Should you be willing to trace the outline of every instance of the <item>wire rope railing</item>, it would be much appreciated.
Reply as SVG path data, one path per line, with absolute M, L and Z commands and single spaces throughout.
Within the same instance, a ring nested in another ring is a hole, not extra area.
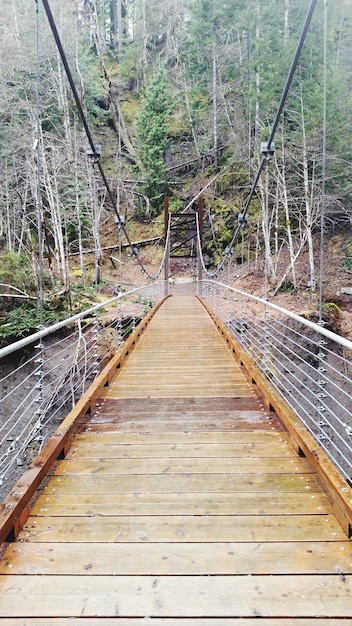
M 37 454 L 47 439 L 131 333 L 152 307 L 160 301 L 166 292 L 164 280 L 142 287 L 136 288 L 92 307 L 52 326 L 40 329 L 37 333 L 0 349 L 0 388 L 2 392 L 0 399 L 0 494 L 5 495 L 13 483 Z
M 351 484 L 352 478 L 352 342 L 321 325 L 278 306 L 263 299 L 215 281 L 204 280 L 198 283 L 198 295 L 203 299 L 226 326 L 234 337 L 250 356 L 255 364 L 279 393 L 333 462 L 347 482 Z

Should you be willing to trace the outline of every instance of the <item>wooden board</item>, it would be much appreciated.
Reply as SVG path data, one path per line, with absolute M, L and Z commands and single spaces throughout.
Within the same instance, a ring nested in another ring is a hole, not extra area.
M 291 616 L 293 606 L 297 617 L 352 617 L 351 595 L 352 591 L 352 578 L 348 576 L 325 575 L 293 576 L 212 576 L 162 577 L 146 576 L 111 577 L 101 576 L 55 576 L 55 584 L 46 576 L 26 576 L 0 576 L 0 616 L 48 617 L 55 616 L 95 617 L 194 617 L 198 616 L 229 617 Z
M 202 414 L 206 414 L 210 412 L 214 414 L 220 414 L 224 411 L 251 410 L 259 408 L 265 412 L 264 404 L 261 398 L 256 392 L 256 387 L 252 385 L 253 396 L 248 398 L 228 397 L 214 396 L 210 404 L 208 398 L 196 397 L 189 398 L 177 397 L 165 399 L 155 398 L 116 398 L 110 400 L 107 398 L 97 400 L 96 407 L 98 411 L 102 409 L 106 411 L 110 410 L 115 412 L 128 413 L 134 415 L 144 412 L 148 415 L 155 413 L 171 413 L 175 412 L 194 415 L 198 413 Z
M 155 381 L 150 387 L 143 383 L 130 387 L 125 384 L 122 379 L 120 383 L 110 387 L 109 398 L 122 396 L 126 398 L 131 397 L 148 397 L 168 398 L 173 397 L 178 394 L 184 397 L 194 397 L 195 393 L 195 385 L 173 385 L 172 388 L 164 386 Z M 218 383 L 214 385 L 204 383 L 197 385 L 197 393 L 201 396 L 210 398 L 216 395 L 222 394 L 223 396 L 232 397 L 236 390 L 230 380 L 227 385 Z M 237 391 L 237 397 L 246 397 L 249 395 L 240 385 Z
M 121 474 L 117 481 L 116 476 L 108 475 L 91 474 L 87 476 L 53 476 L 47 488 L 47 493 L 81 493 L 87 491 L 91 493 L 140 493 L 145 492 L 160 493 L 201 492 L 205 493 L 217 491 L 229 492 L 286 492 L 317 493 L 321 491 L 314 474 L 265 474 L 245 476 L 239 476 L 228 474 L 209 474 L 205 476 L 201 474 L 194 474 L 185 472 L 184 474 L 165 474 L 151 475 L 141 474 L 137 477 Z
M 252 515 L 260 513 L 262 515 L 275 514 L 278 510 L 281 515 L 294 515 L 299 514 L 320 515 L 332 512 L 331 504 L 325 494 L 319 493 L 310 494 L 302 493 L 281 493 L 273 492 L 263 493 L 239 492 L 235 493 L 225 492 L 190 493 L 186 492 L 164 493 L 137 492 L 128 494 L 124 493 L 113 497 L 111 493 L 101 493 L 71 494 L 59 493 L 51 494 L 45 493 L 38 498 L 32 509 L 32 516 L 70 516 L 149 515 L 171 516 L 178 515 Z
M 117 494 L 124 493 L 171 493 L 191 492 L 196 493 L 221 492 L 272 492 L 319 493 L 321 490 L 313 474 L 267 474 L 243 476 L 239 476 L 228 474 L 207 474 L 206 478 L 201 474 L 186 474 L 140 475 L 136 476 L 120 475 L 117 480 L 116 476 L 92 474 L 85 476 L 53 476 L 46 489 L 47 494 L 80 494 L 84 492 Z
M 232 420 L 234 429 L 240 430 L 236 424 L 240 421 L 249 421 L 253 422 L 261 420 L 266 424 L 266 420 L 274 420 L 275 416 L 272 414 L 263 415 L 263 412 L 257 408 L 249 410 L 248 406 L 245 410 L 231 410 L 218 412 L 214 411 L 195 411 L 191 410 L 183 413 L 178 410 L 149 411 L 149 413 L 142 411 L 121 411 L 120 413 L 112 408 L 108 410 L 97 410 L 93 418 L 89 419 L 90 423 L 94 423 L 97 421 L 128 421 L 135 420 L 136 422 L 143 421 L 164 421 L 167 417 L 167 421 L 173 422 L 182 421 L 186 423 L 195 420 L 200 420 L 205 423 L 210 420 L 220 421 L 219 422 Z
M 224 459 L 228 457 L 235 459 L 246 457 L 257 458 L 273 458 L 280 457 L 297 459 L 297 454 L 288 442 L 256 443 L 211 443 L 207 444 L 197 443 L 190 444 L 170 443 L 151 444 L 143 443 L 133 445 L 128 443 L 99 445 L 99 435 L 90 444 L 81 442 L 79 446 L 73 445 L 66 456 L 66 460 L 77 459 L 132 459 L 143 458 L 147 459 L 158 458 L 190 458 L 194 459 L 201 458 L 219 458 Z
M 260 443 L 267 444 L 280 442 L 289 443 L 287 432 L 268 431 L 266 430 L 251 432 L 253 431 L 210 431 L 196 432 L 191 429 L 189 431 L 157 433 L 151 433 L 139 432 L 133 433 L 117 431 L 113 429 L 109 432 L 102 432 L 95 427 L 90 429 L 85 429 L 76 435 L 75 440 L 79 446 L 82 442 L 91 445 L 116 445 L 120 444 L 124 445 L 157 444 L 182 444 L 186 443 L 193 446 L 200 443 L 207 444 L 238 444 L 242 445 L 247 444 Z
M 260 458 L 256 457 L 250 458 L 227 458 L 212 458 L 210 465 L 208 458 L 199 457 L 195 458 L 151 458 L 123 459 L 117 458 L 99 459 L 95 458 L 79 460 L 73 459 L 62 461 L 55 471 L 55 475 L 81 475 L 98 474 L 113 475 L 158 474 L 166 475 L 171 474 L 195 473 L 204 474 L 222 474 L 227 472 L 232 475 L 237 474 L 278 474 L 300 474 L 309 473 L 309 468 L 304 459 L 296 458 Z
M 94 432 L 113 432 L 138 433 L 143 432 L 147 434 L 152 433 L 171 433 L 186 432 L 191 429 L 194 433 L 199 432 L 214 431 L 212 432 L 223 431 L 246 430 L 251 431 L 270 430 L 279 432 L 284 430 L 281 424 L 276 420 L 265 421 L 266 419 L 247 420 L 235 421 L 234 419 L 224 420 L 217 418 L 210 420 L 201 420 L 191 419 L 185 422 L 184 419 L 177 421 L 169 421 L 168 419 L 155 421 L 147 420 L 135 420 L 125 421 L 117 419 L 107 420 L 101 420 L 98 418 L 82 424 L 82 428 L 90 428 Z
M 103 575 L 209 575 L 247 575 L 248 573 L 261 575 L 282 574 L 328 574 L 332 572 L 347 574 L 352 574 L 352 543 L 347 541 L 341 542 L 308 542 L 234 543 L 153 543 L 141 542 L 137 549 L 133 543 L 93 543 L 89 544 L 61 543 L 29 543 L 13 544 L 9 546 L 0 564 L 0 574 L 51 575 Z
M 142 542 L 146 541 L 153 542 L 215 542 L 219 541 L 230 542 L 237 541 L 241 542 L 282 541 L 286 542 L 303 541 L 314 541 L 318 536 L 321 541 L 340 541 L 346 538 L 333 515 L 269 515 L 265 516 L 255 515 L 249 516 L 241 515 L 236 519 L 232 516 L 213 515 L 209 516 L 138 516 L 106 516 L 95 516 L 83 518 L 61 517 L 30 517 L 19 535 L 19 540 L 39 542 Z

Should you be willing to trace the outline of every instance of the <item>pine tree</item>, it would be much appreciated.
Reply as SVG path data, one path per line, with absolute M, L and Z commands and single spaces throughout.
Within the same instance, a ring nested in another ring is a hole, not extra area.
M 151 216 L 157 214 L 162 209 L 162 197 L 165 191 L 166 177 L 166 168 L 164 155 L 167 144 L 167 126 L 170 109 L 170 102 L 167 90 L 167 77 L 164 69 L 160 68 L 155 73 L 146 89 L 137 120 L 137 131 L 138 153 L 144 169 L 144 184 L 141 192 L 149 199 Z

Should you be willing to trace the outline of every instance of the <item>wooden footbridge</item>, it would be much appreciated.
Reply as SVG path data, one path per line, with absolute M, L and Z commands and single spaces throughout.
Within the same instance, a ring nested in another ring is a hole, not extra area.
M 126 344 L 123 353 L 116 356 L 59 429 L 53 439 L 6 500 L 1 515 L 4 549 L 0 566 L 0 623 L 9 626 L 74 626 L 79 618 L 88 626 L 111 626 L 116 618 L 122 626 L 187 626 L 339 626 L 352 624 L 352 545 L 349 539 L 352 502 L 339 498 L 340 478 L 324 456 L 309 448 L 309 435 L 290 422 L 289 411 L 270 397 L 270 389 L 260 390 L 254 370 L 246 372 L 241 358 L 219 324 L 215 325 L 200 302 L 192 296 L 172 296 L 163 304 Z

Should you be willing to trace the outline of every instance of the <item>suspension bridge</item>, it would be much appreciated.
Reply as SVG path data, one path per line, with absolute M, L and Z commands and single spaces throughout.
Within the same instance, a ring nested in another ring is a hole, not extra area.
M 121 294 L 0 350 L 1 385 L 0 480 L 4 498 L 0 511 L 0 621 L 9 626 L 72 626 L 81 618 L 88 626 L 106 626 L 116 619 L 123 625 L 252 626 L 339 626 L 352 621 L 352 358 L 352 342 L 325 328 L 320 318 L 316 324 L 261 298 L 241 291 L 220 281 L 237 235 L 241 231 L 255 187 L 273 149 L 273 139 L 314 8 L 312 0 L 268 142 L 262 147 L 262 160 L 230 245 L 215 272 L 209 272 L 202 254 L 203 205 L 200 199 L 197 211 L 170 216 L 165 205 L 164 255 L 158 272 L 149 275 L 116 212 L 118 226 L 124 233 L 132 255 L 152 283 Z M 47 0 L 43 2 L 88 140 L 92 159 L 99 169 L 113 207 L 115 203 L 89 130 Z M 173 251 L 197 250 L 197 277 L 189 283 L 170 285 L 169 258 Z
M 351 476 L 351 344 L 323 328 L 214 281 L 197 284 L 174 286 L 172 295 L 164 295 L 165 284 L 154 285 L 152 308 L 103 368 L 4 500 L 0 517 L 0 534 L 4 549 L 0 565 L 0 615 L 7 625 L 74 624 L 79 617 L 92 626 L 102 626 L 119 617 L 121 624 L 197 624 L 202 626 L 258 623 L 274 625 L 305 624 L 331 626 L 349 622 L 352 616 L 352 490 L 347 476 Z M 77 345 L 83 343 L 80 328 L 74 334 Z M 14 447 L 6 462 L 22 454 Z M 91 339 L 100 332 L 94 319 Z M 38 391 L 44 404 L 46 383 Z M 317 363 L 324 361 L 324 373 Z M 76 350 L 72 357 L 77 369 Z

